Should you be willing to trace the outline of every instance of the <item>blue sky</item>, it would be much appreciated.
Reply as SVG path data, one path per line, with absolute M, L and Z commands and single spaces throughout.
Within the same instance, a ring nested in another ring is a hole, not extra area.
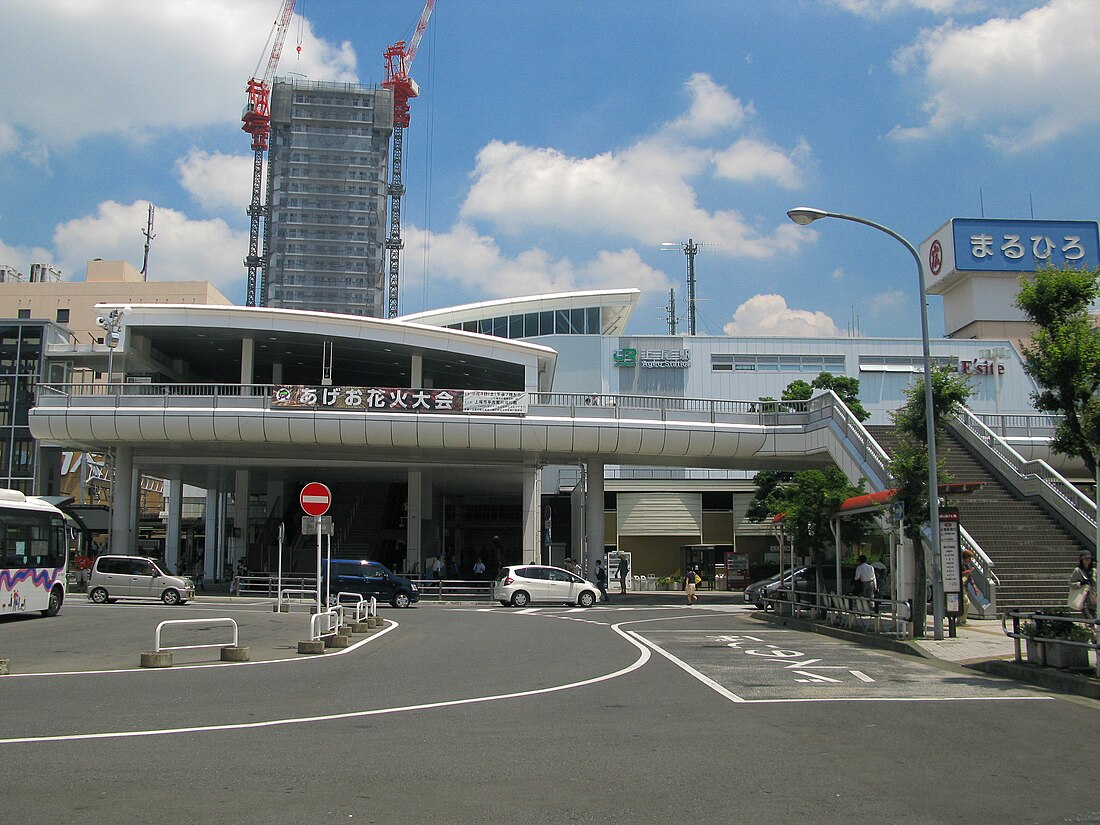
M 660 251 L 662 241 L 707 243 L 697 258 L 699 332 L 717 334 L 846 335 L 856 317 L 862 336 L 919 336 L 915 266 L 896 240 L 854 224 L 828 220 L 803 229 L 786 220 L 786 209 L 805 204 L 886 223 L 916 245 L 951 217 L 1097 219 L 1100 7 L 1096 0 L 667 0 L 439 0 L 411 74 L 422 87 L 407 136 L 402 312 L 544 291 L 635 286 L 645 291 L 630 331 L 663 333 L 668 290 L 675 287 L 681 315 L 686 297 L 684 254 Z M 246 80 L 256 70 L 280 0 L 4 0 L 0 17 L 8 77 L 0 87 L 0 261 L 26 272 L 31 262 L 50 261 L 78 280 L 90 258 L 123 258 L 140 268 L 147 202 L 158 207 L 149 280 L 209 279 L 238 304 L 244 301 L 251 152 L 239 124 Z M 321 80 L 382 81 L 382 49 L 411 34 L 422 0 L 300 0 L 279 70 Z M 941 305 L 932 298 L 931 332 L 942 333 Z

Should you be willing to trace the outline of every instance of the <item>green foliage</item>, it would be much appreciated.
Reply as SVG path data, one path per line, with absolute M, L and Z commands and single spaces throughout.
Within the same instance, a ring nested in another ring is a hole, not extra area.
M 799 379 L 792 382 L 785 388 L 782 394 L 782 400 L 809 400 L 812 396 L 813 392 L 813 388 L 810 384 L 803 380 Z
M 1016 304 L 1037 327 L 1030 345 L 1023 347 L 1025 370 L 1041 388 L 1031 396 L 1038 410 L 1062 415 L 1051 446 L 1055 451 L 1082 459 L 1093 476 L 1096 472 L 1096 455 L 1100 447 L 1100 403 L 1096 400 L 1100 385 L 1100 331 L 1093 327 L 1088 310 L 1100 294 L 1100 268 L 1092 270 L 1048 267 L 1036 271 L 1034 278 L 1022 278 Z
M 1079 617 L 1064 610 L 1036 610 L 1034 621 L 1023 622 L 1020 626 L 1020 633 L 1027 637 L 1047 639 L 1059 639 L 1083 642 L 1093 641 L 1093 633 L 1088 627 L 1078 622 Z M 1041 617 L 1057 617 L 1055 620 Z M 1075 621 L 1064 621 L 1060 619 L 1072 619 Z
M 814 380 L 811 384 L 812 389 L 827 390 L 832 390 L 845 404 L 856 418 L 861 422 L 870 417 L 870 413 L 864 408 L 859 399 L 860 379 L 844 376 L 836 376 L 830 373 L 822 372 Z
M 781 485 L 789 483 L 795 473 L 787 471 L 760 471 L 754 477 L 754 483 L 756 487 L 755 495 L 746 512 L 746 517 L 749 521 L 759 523 L 771 518 L 777 513 L 769 510 L 767 500 Z

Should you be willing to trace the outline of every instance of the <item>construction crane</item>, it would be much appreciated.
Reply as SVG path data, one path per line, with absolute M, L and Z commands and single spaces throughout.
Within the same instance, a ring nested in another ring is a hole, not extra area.
M 251 146 L 254 154 L 252 198 L 247 211 L 250 218 L 249 250 L 244 262 L 248 270 L 246 306 L 253 307 L 257 305 L 257 271 L 266 269 L 266 261 L 259 251 L 260 219 L 267 211 L 262 202 L 263 176 L 263 156 L 268 147 L 270 131 L 270 85 L 281 56 L 283 44 L 297 0 L 282 0 L 282 7 L 269 40 L 272 44 L 265 71 L 260 75 L 260 66 L 264 60 L 262 54 L 253 77 L 246 84 L 248 102 L 242 114 L 242 130 L 252 136 Z
M 401 235 L 401 201 L 405 192 L 402 180 L 403 150 L 403 135 L 410 122 L 409 100 L 419 95 L 419 87 L 408 75 L 435 4 L 435 0 L 426 1 L 410 42 L 399 41 L 388 47 L 383 54 L 386 60 L 386 78 L 381 85 L 393 92 L 393 141 L 390 184 L 388 188 L 390 199 L 390 221 L 386 247 L 389 253 L 388 270 L 388 318 L 394 318 L 398 316 L 400 251 L 404 247 Z

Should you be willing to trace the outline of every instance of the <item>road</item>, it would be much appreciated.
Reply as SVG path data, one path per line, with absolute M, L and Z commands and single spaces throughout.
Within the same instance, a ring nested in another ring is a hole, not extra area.
M 336 655 L 298 657 L 290 648 L 306 617 L 235 610 L 273 660 L 233 666 L 187 667 L 186 662 L 210 661 L 210 653 L 183 653 L 172 670 L 135 670 L 138 638 L 148 650 L 156 621 L 230 612 L 219 607 L 91 606 L 72 601 L 58 619 L 0 622 L 0 643 L 13 662 L 34 661 L 39 670 L 0 678 L 4 821 L 24 823 L 380 823 L 569 822 L 946 823 L 985 821 L 1020 823 L 1100 822 L 1100 804 L 1091 790 L 1100 703 L 1051 694 L 951 666 L 757 622 L 740 607 L 511 608 L 426 606 L 384 613 L 388 626 Z M 68 661 L 83 672 L 54 674 Z M 279 622 L 297 622 L 288 637 Z

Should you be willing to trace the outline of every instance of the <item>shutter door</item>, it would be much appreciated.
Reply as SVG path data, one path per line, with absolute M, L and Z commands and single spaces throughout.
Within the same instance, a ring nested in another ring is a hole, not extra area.
M 681 493 L 667 492 L 620 493 L 616 494 L 618 534 L 635 536 L 654 535 L 682 535 L 698 541 L 702 529 L 702 496 L 696 492 Z

